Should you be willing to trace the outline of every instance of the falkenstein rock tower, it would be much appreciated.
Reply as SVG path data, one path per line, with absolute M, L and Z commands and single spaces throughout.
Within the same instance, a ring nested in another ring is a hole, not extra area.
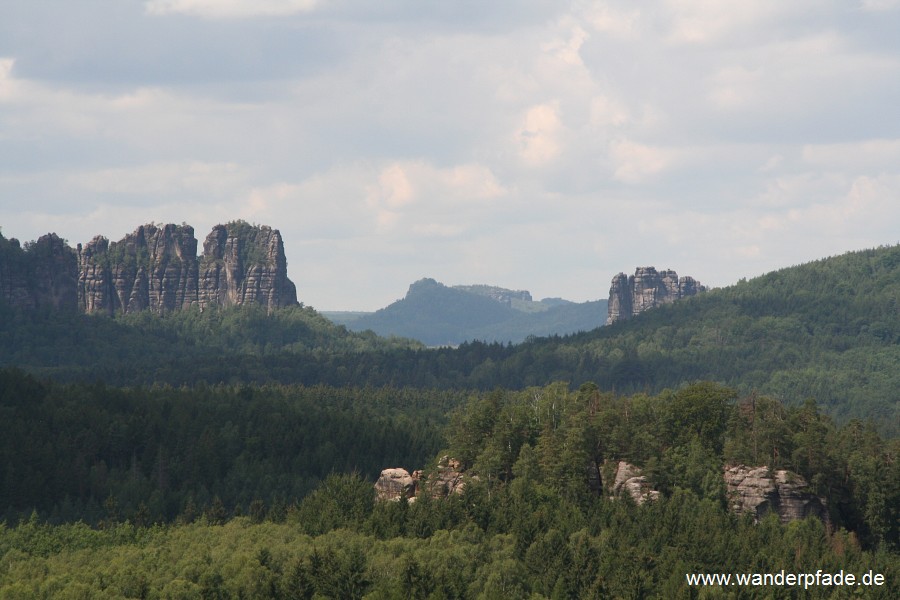
M 237 221 L 215 227 L 205 240 L 202 255 L 198 256 L 198 242 L 190 225 L 142 225 L 117 243 L 99 235 L 86 244 L 71 248 L 55 234 L 49 234 L 22 248 L 17 240 L 0 238 L 0 302 L 26 308 L 50 307 L 92 313 L 125 314 L 147 310 L 162 313 L 198 306 L 202 309 L 215 306 L 258 305 L 268 309 L 297 304 L 296 287 L 288 278 L 282 238 L 278 230 Z
M 692 277 L 687 276 L 680 278 L 674 270 L 657 271 L 654 267 L 638 267 L 633 276 L 627 276 L 622 272 L 614 277 L 611 284 L 608 305 L 608 315 L 607 324 L 629 319 L 649 309 L 686 297 L 692 296 L 707 289 Z

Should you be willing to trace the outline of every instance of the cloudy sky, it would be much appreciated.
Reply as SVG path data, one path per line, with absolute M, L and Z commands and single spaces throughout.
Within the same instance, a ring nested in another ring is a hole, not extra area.
M 581 301 L 606 297 L 612 275 L 643 265 L 671 268 L 716 286 L 825 256 L 900 240 L 900 0 L 710 0 L 610 1 L 510 0 L 437 2 L 404 0 L 2 0 L 0 23 L 0 225 L 3 235 L 27 241 L 53 230 L 73 245 L 101 234 L 117 240 L 143 223 L 190 223 L 201 242 L 214 224 L 239 219 L 280 228 L 300 301 L 324 310 L 373 310 L 403 296 L 410 282 L 428 276 L 448 284 L 488 283 Z

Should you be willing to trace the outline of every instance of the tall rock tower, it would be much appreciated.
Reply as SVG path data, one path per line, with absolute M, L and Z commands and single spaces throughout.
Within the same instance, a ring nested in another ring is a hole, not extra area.
M 206 238 L 202 258 L 197 256 L 198 242 L 190 225 L 143 225 L 116 243 L 99 236 L 77 249 L 77 305 L 83 312 L 121 314 L 148 310 L 161 313 L 185 309 L 191 306 L 207 307 L 258 304 L 268 309 L 297 304 L 296 288 L 288 278 L 283 242 L 279 232 L 267 226 L 254 226 L 240 220 L 223 225 L 217 225 Z
M 679 278 L 674 270 L 657 271 L 654 267 L 638 267 L 633 276 L 627 276 L 623 273 L 616 274 L 611 283 L 608 305 L 608 315 L 607 324 L 629 319 L 651 308 L 705 291 L 707 289 L 690 276 Z

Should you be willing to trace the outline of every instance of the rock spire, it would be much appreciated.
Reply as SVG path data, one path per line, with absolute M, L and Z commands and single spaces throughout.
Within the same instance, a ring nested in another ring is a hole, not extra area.
M 607 324 L 629 319 L 649 309 L 706 291 L 707 288 L 690 276 L 679 278 L 676 272 L 672 270 L 657 271 L 654 267 L 638 267 L 633 276 L 627 276 L 621 272 L 612 279 L 608 304 L 608 315 Z

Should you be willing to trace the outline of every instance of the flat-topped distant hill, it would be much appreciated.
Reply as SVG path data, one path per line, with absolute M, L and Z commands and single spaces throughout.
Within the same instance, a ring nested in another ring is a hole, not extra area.
M 370 330 L 381 336 L 397 336 L 415 339 L 429 346 L 455 346 L 463 342 L 475 340 L 506 343 L 519 343 L 531 336 L 562 335 L 591 330 L 604 324 L 607 316 L 606 300 L 582 303 L 576 303 L 556 298 L 533 301 L 529 292 L 486 285 L 446 286 L 428 277 L 412 284 L 405 297 L 378 311 L 353 317 L 354 313 L 322 313 L 353 331 Z

